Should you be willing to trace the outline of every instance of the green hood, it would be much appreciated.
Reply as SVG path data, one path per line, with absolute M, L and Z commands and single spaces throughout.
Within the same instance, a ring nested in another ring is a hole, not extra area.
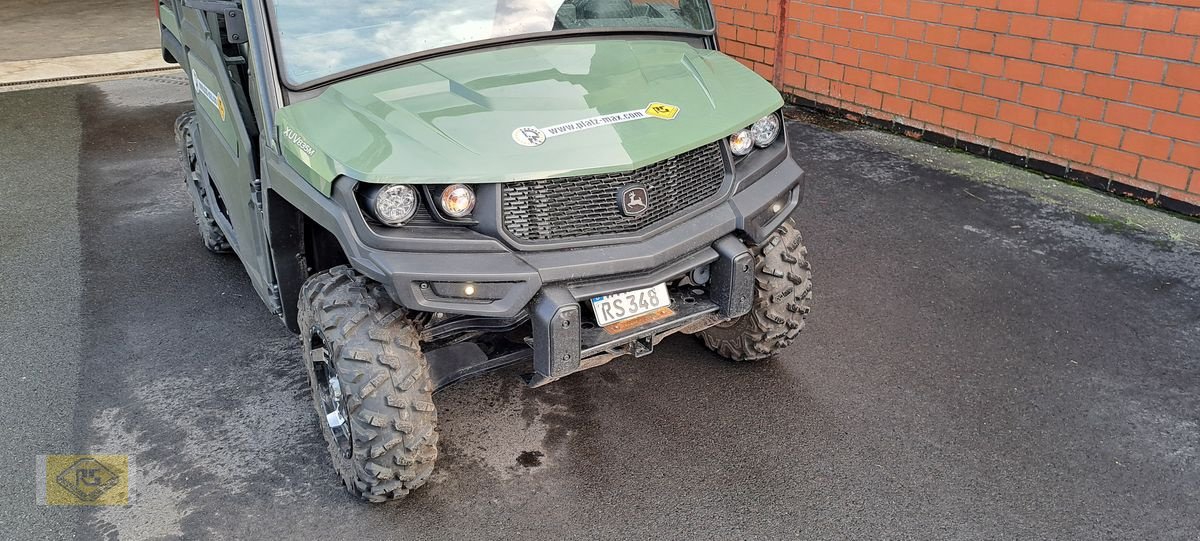
M 330 86 L 320 96 L 282 108 L 277 115 L 281 147 L 287 160 L 319 189 L 328 194 L 332 180 L 339 175 L 375 183 L 470 183 L 538 179 L 601 173 L 633 169 L 709 143 L 750 124 L 782 106 L 780 94 L 762 78 L 729 57 L 674 41 L 573 40 L 499 48 L 438 58 L 352 79 Z M 586 120 L 562 133 L 561 125 Z M 520 135 L 515 131 L 527 127 L 540 128 Z M 672 106 L 648 111 L 651 103 Z M 596 118 L 621 113 L 621 117 Z

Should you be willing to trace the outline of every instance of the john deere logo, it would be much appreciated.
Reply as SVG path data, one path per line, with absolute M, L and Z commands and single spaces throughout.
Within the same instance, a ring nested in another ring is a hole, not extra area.
M 655 102 L 650 104 L 645 111 L 647 115 L 666 120 L 671 120 L 675 118 L 679 111 L 679 107 L 662 103 Z
M 644 186 L 633 185 L 624 187 L 619 194 L 619 204 L 621 212 L 626 216 L 633 217 L 639 216 L 649 210 L 649 199 L 647 190 Z

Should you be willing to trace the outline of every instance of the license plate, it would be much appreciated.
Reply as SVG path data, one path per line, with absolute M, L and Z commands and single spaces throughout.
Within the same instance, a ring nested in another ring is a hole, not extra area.
M 616 322 L 632 318 L 670 305 L 670 300 L 665 283 L 648 288 L 593 298 L 591 302 L 596 321 L 601 326 L 606 326 Z

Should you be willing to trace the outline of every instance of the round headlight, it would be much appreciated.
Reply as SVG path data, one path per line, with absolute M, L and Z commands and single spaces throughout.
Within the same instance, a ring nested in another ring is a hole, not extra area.
M 468 186 L 461 184 L 455 184 L 446 187 L 442 193 L 440 202 L 443 211 L 450 217 L 459 218 L 466 216 L 471 213 L 475 205 L 476 199 L 473 190 Z
M 731 149 L 734 155 L 741 156 L 748 155 L 754 146 L 754 141 L 750 130 L 743 129 L 730 136 L 729 141 Z
M 368 206 L 375 219 L 389 226 L 400 226 L 412 218 L 416 211 L 418 203 L 418 198 L 415 189 L 407 185 L 389 185 L 375 190 L 366 197 Z
M 755 122 L 750 130 L 755 144 L 760 147 L 766 147 L 770 145 L 777 139 L 780 132 L 780 120 L 775 114 L 771 114 Z

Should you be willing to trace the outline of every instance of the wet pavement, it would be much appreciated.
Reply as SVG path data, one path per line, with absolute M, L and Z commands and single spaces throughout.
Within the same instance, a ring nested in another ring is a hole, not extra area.
M 0 277 L 8 289 L 0 316 L 0 367 L 7 376 L 0 404 L 9 415 L 0 437 L 7 490 L 0 494 L 0 530 L 5 538 L 381 538 L 885 538 L 1196 538 L 1200 515 L 1200 225 L 1168 217 L 1166 229 L 1142 226 L 1162 215 L 1133 207 L 1125 219 L 1072 207 L 1104 196 L 1083 192 L 1061 199 L 1030 195 L 1001 184 L 1030 174 L 869 132 L 793 123 L 789 134 L 810 180 L 800 219 L 814 266 L 815 308 L 802 340 L 772 361 L 739 366 L 722 362 L 689 336 L 671 337 L 649 358 L 617 361 L 539 389 L 524 388 L 511 368 L 460 384 L 437 394 L 443 458 L 431 483 L 403 502 L 371 507 L 345 496 L 329 465 L 308 397 L 295 339 L 263 308 L 234 256 L 212 256 L 201 247 L 183 190 L 171 130 L 173 118 L 188 108 L 186 84 L 171 76 L 0 94 Z M 132 454 L 136 500 L 126 508 L 47 508 L 34 505 L 34 456 L 84 451 Z

